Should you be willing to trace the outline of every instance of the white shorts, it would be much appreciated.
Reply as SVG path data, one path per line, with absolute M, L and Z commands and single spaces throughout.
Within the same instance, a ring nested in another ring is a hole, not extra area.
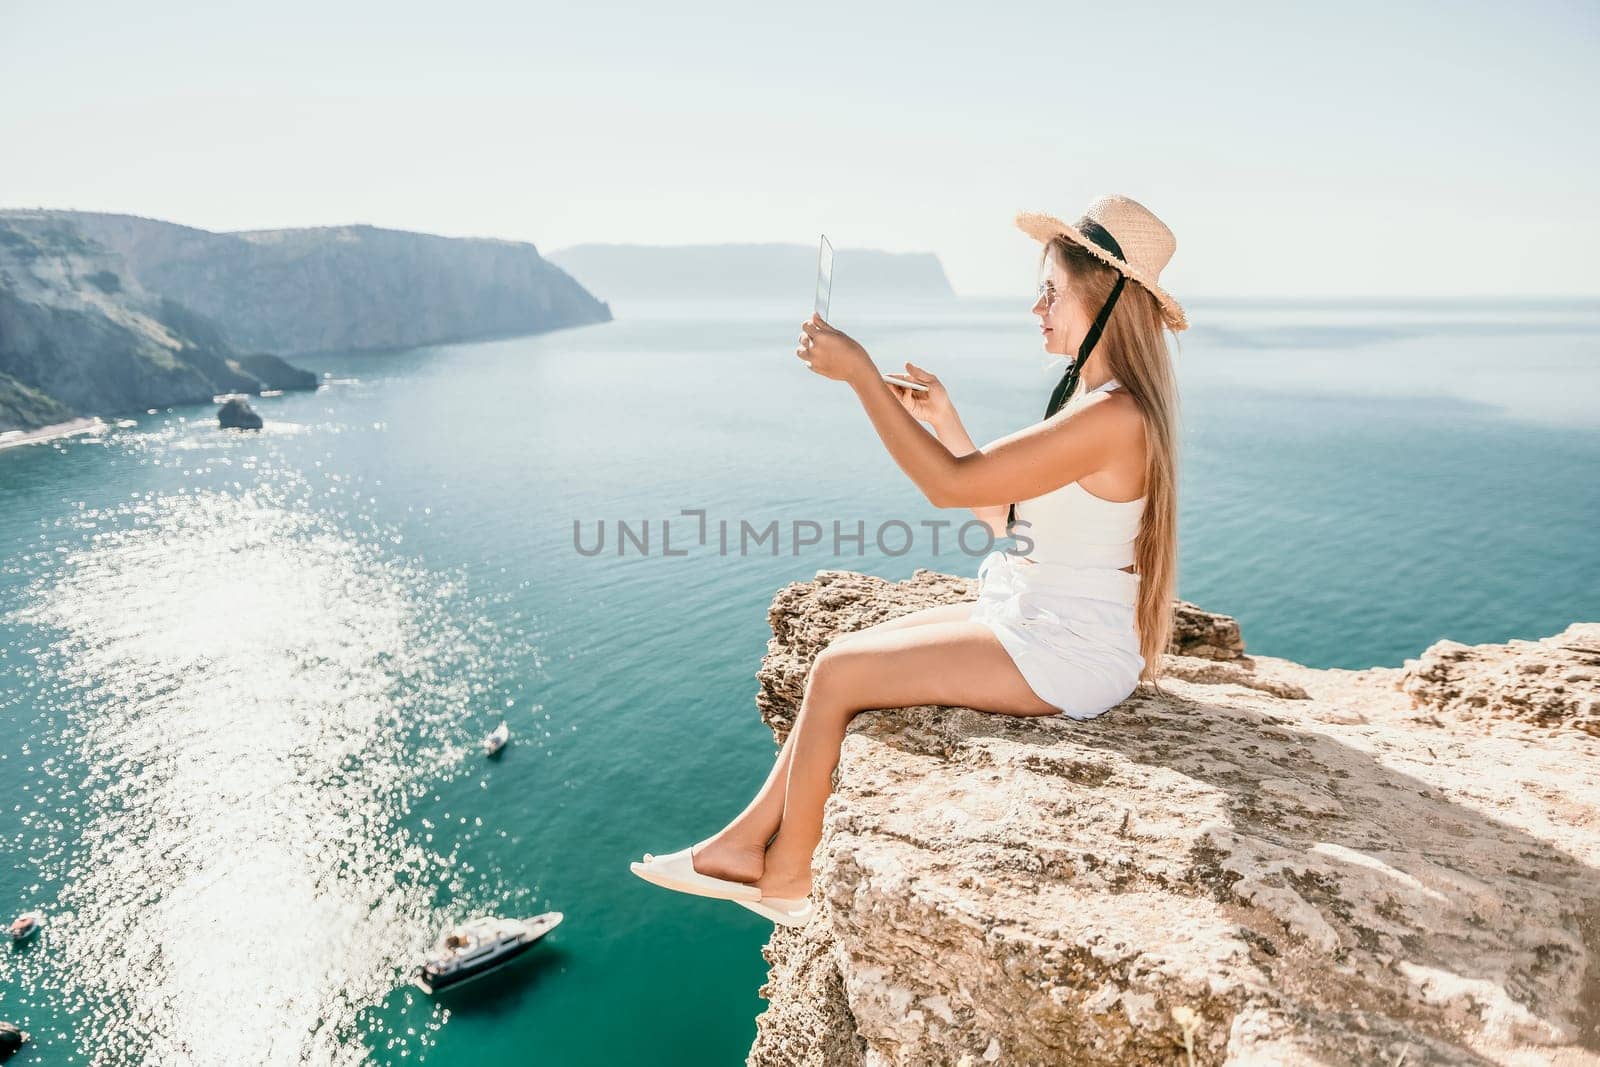
M 1144 665 L 1134 620 L 1140 576 L 1116 568 L 1082 567 L 1036 562 L 996 549 L 985 558 L 978 571 L 980 590 L 970 618 L 991 628 L 1035 693 L 1068 717 L 1086 720 L 1122 702 L 1133 692 Z

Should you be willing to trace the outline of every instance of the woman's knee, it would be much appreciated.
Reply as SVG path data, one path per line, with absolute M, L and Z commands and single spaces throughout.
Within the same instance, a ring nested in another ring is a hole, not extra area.
M 872 653 L 863 650 L 864 641 L 841 641 L 835 640 L 821 650 L 814 659 L 810 670 L 809 685 L 814 686 L 822 685 L 831 686 L 839 683 L 859 667 L 860 663 Z M 859 638 L 864 635 L 863 631 L 850 636 Z
M 860 638 L 867 630 L 838 633 L 831 637 L 827 643 L 818 653 L 818 658 L 829 650 L 837 648 L 849 642 Z

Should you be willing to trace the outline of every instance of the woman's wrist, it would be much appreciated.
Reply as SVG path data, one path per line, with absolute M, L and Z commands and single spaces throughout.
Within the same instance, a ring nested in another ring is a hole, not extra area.
M 871 357 L 863 352 L 858 364 L 845 379 L 853 388 L 858 389 L 875 382 L 879 385 L 886 387 Z

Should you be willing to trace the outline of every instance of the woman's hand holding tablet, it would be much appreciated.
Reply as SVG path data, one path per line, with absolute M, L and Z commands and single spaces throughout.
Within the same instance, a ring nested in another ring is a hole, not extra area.
M 814 319 L 826 322 L 830 306 L 834 251 L 825 234 L 820 237 L 815 301 L 814 306 Z M 882 377 L 892 385 L 906 389 L 927 392 L 928 386 L 904 376 L 897 377 L 886 374 Z M 803 336 L 801 344 L 805 344 Z

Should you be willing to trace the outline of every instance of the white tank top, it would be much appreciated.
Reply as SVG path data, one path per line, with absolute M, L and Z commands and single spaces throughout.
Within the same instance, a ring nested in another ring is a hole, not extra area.
M 1073 566 L 1119 568 L 1135 563 L 1134 544 L 1147 496 L 1128 501 L 1112 501 L 1096 496 L 1074 481 L 1043 495 L 1016 504 L 1016 519 L 1030 525 L 1018 529 L 1035 544 L 1025 558 L 1041 563 L 1062 564 Z M 1065 407 L 1076 407 L 1095 393 L 1117 388 L 1120 384 L 1112 378 L 1097 388 L 1070 400 Z

